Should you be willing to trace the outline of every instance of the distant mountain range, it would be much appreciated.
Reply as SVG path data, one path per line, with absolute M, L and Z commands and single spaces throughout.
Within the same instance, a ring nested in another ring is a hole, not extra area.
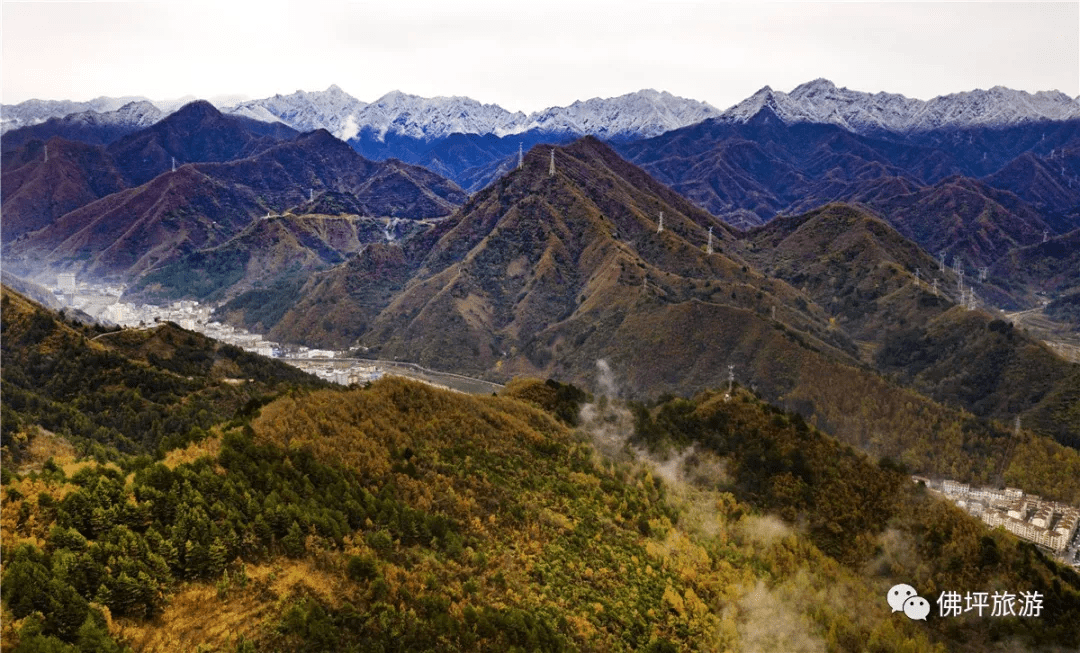
M 729 223 L 746 228 L 768 222 L 778 215 L 804 212 L 834 201 L 859 202 L 883 214 L 899 231 L 933 253 L 945 252 L 977 267 L 992 265 L 1010 248 L 1041 242 L 1044 233 L 1061 234 L 1080 227 L 1080 119 L 1029 123 L 1006 127 L 969 127 L 910 134 L 862 135 L 829 123 L 786 122 L 767 104 L 746 120 L 712 119 L 653 138 L 615 145 L 619 152 L 666 184 Z
M 677 97 L 665 92 L 644 90 L 613 98 L 578 101 L 567 107 L 552 107 L 527 115 L 521 112 L 510 112 L 495 104 L 483 104 L 467 97 L 445 97 L 425 98 L 396 91 L 388 93 L 370 104 L 354 98 L 333 84 L 326 91 L 304 92 L 245 101 L 233 105 L 217 104 L 223 112 L 270 122 L 279 121 L 299 131 L 326 129 L 343 140 L 348 140 L 365 131 L 380 139 L 393 135 L 430 141 L 454 134 L 470 134 L 503 136 L 536 130 L 573 136 L 593 135 L 606 139 L 622 139 L 652 136 L 720 115 L 720 111 L 706 103 Z M 17 105 L 4 105 L 5 132 L 75 114 L 89 112 L 114 112 L 129 103 L 153 106 L 165 115 L 165 103 L 151 103 L 144 98 L 101 98 L 85 103 L 30 100 Z
M 268 122 L 280 121 L 301 132 L 322 128 L 347 141 L 365 129 L 384 137 L 389 134 L 432 140 L 456 133 L 503 136 L 536 130 L 577 136 L 592 135 L 605 140 L 645 138 L 712 118 L 734 123 L 746 122 L 766 106 L 787 124 L 799 122 L 833 124 L 856 133 L 920 133 L 943 128 L 996 127 L 1080 118 L 1080 98 L 1071 98 L 1057 90 L 1031 93 L 1001 87 L 950 94 L 924 101 L 890 93 L 866 93 L 838 87 L 824 78 L 801 84 L 787 94 L 767 86 L 723 112 L 706 103 L 647 89 L 617 97 L 578 101 L 566 107 L 551 107 L 528 115 L 461 96 L 426 98 L 393 91 L 370 103 L 356 99 L 334 84 L 324 91 L 302 92 L 234 103 L 215 101 L 220 110 Z M 166 115 L 184 102 L 155 102 L 140 97 L 100 98 L 86 102 L 30 100 L 16 105 L 3 105 L 3 132 L 83 112 L 111 113 L 128 104 L 149 105 Z
M 11 105 L 7 104 L 1 105 L 0 133 L 4 134 L 13 130 L 45 122 L 52 118 L 61 118 L 75 114 L 91 112 L 98 113 L 106 113 L 113 112 L 128 104 L 134 103 L 149 102 L 145 97 L 127 96 L 118 98 L 101 97 L 85 102 L 62 100 L 43 100 L 33 99 Z
M 113 110 L 103 112 L 92 109 L 49 118 L 14 130 L 5 129 L 3 143 L 5 150 L 20 146 L 31 140 L 47 140 L 55 136 L 70 140 L 93 144 L 106 145 L 119 138 L 153 125 L 167 115 L 150 101 L 140 100 L 131 102 Z
M 934 254 L 943 252 L 977 268 L 995 266 L 1008 251 L 1080 228 L 1080 103 L 1059 93 L 1028 93 L 1000 88 L 945 96 L 924 102 L 897 95 L 858 93 L 817 79 L 786 94 L 766 89 L 726 111 L 652 90 L 549 109 L 528 116 L 460 97 L 426 99 L 395 91 L 367 105 L 337 88 L 243 102 L 222 112 L 203 101 L 146 128 L 158 109 L 145 102 L 130 103 L 109 113 L 75 114 L 4 134 L 4 234 L 7 239 L 49 225 L 61 215 L 122 188 L 133 188 L 186 163 L 226 162 L 255 156 L 301 130 L 324 129 L 345 141 L 366 160 L 413 163 L 475 193 L 516 168 L 519 153 L 541 143 L 562 144 L 589 133 L 608 140 L 624 157 L 722 220 L 743 229 L 764 223 L 778 215 L 802 213 L 835 201 L 859 203 L 885 217 L 899 232 Z M 313 203 L 303 210 L 326 214 L 386 212 L 385 216 L 413 217 L 446 214 L 457 204 L 447 187 L 431 196 L 403 188 L 406 195 L 429 197 L 425 206 L 359 200 L 352 190 L 303 182 L 291 171 L 285 175 L 309 189 Z M 22 164 L 43 157 L 48 134 L 104 146 L 104 154 L 76 143 L 54 143 L 54 157 L 62 148 L 80 159 L 82 170 L 50 175 Z M 301 189 L 287 197 L 259 191 L 243 214 L 305 205 Z M 1031 294 L 1002 291 L 993 298 L 1003 305 L 1024 304 Z M 419 181 L 419 167 L 404 176 Z M 420 185 L 444 183 L 430 176 Z
M 191 103 L 152 126 L 122 138 L 105 147 L 52 138 L 47 144 L 37 140 L 4 154 L 2 184 L 6 264 L 32 276 L 53 265 L 93 276 L 124 277 L 141 274 L 190 252 L 226 242 L 260 216 L 297 208 L 336 207 L 365 215 L 419 218 L 447 215 L 467 197 L 456 185 L 429 171 L 397 161 L 372 162 L 322 129 L 300 135 L 285 125 L 222 114 L 208 102 Z
M 723 112 L 708 104 L 648 89 L 612 98 L 597 98 L 526 114 L 464 97 L 425 98 L 394 91 L 368 104 L 353 97 L 335 85 L 324 91 L 302 92 L 218 106 L 223 112 L 267 122 L 279 121 L 301 132 L 322 128 L 348 142 L 364 156 L 377 160 L 393 158 L 424 166 L 471 190 L 478 190 L 508 170 L 519 146 L 526 149 L 539 142 L 562 143 L 587 134 L 615 143 L 648 138 L 713 119 L 719 124 L 745 125 L 765 109 L 771 112 L 784 124 L 834 125 L 846 131 L 865 136 L 920 136 L 934 140 L 934 133 L 959 129 L 995 129 L 1080 119 L 1080 100 L 1055 91 L 1032 94 L 1000 87 L 947 95 L 924 101 L 895 94 L 857 92 L 820 79 L 798 86 L 789 94 L 766 88 Z M 9 149 L 30 139 L 57 136 L 99 144 L 146 126 L 147 122 L 172 110 L 166 103 L 135 102 L 125 107 L 134 98 L 101 98 L 88 103 L 30 101 L 17 105 L 4 105 L 5 133 L 17 126 L 36 125 L 34 130 L 15 135 L 5 134 L 4 147 Z
M 929 132 L 944 128 L 955 129 L 977 127 L 1001 128 L 1036 122 L 1069 120 L 1080 118 L 1080 98 L 1071 98 L 1058 91 L 1029 93 L 996 86 L 989 90 L 977 90 L 940 96 L 927 101 L 909 98 L 899 94 L 859 92 L 837 87 L 827 79 L 819 79 L 797 86 L 790 94 L 772 90 L 767 86 L 724 112 L 719 118 L 722 122 L 744 123 L 750 120 L 764 108 L 768 108 L 787 124 L 802 123 L 833 124 L 855 133 L 868 134 L 887 132 L 902 134 Z

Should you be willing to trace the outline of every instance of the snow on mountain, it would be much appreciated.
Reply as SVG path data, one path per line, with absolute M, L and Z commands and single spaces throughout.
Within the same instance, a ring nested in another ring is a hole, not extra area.
M 461 96 L 425 98 L 396 91 L 392 91 L 365 107 L 356 117 L 359 129 L 371 129 L 381 141 L 388 133 L 426 140 L 442 138 L 454 133 L 475 134 L 495 134 L 512 133 L 517 124 L 526 118 L 522 112 L 512 113 L 495 104 L 483 104 L 470 98 Z
M 265 121 L 279 120 L 301 131 L 324 127 L 345 141 L 363 131 L 381 141 L 389 134 L 429 141 L 440 139 L 455 133 L 504 136 L 532 130 L 571 135 L 593 135 L 603 138 L 628 138 L 650 136 L 720 115 L 719 111 L 706 103 L 680 98 L 665 92 L 645 90 L 613 98 L 578 101 L 567 107 L 553 107 L 527 115 L 522 112 L 511 112 L 495 104 L 484 104 L 465 96 L 426 98 L 397 91 L 393 91 L 366 105 L 333 86 L 325 92 L 307 93 L 302 91 L 289 95 L 245 102 L 230 108 L 229 112 Z
M 1080 101 L 1074 100 L 1059 91 L 1041 91 L 1033 94 L 996 86 L 987 91 L 978 90 L 937 97 L 927 102 L 925 109 L 919 117 L 918 131 L 940 126 L 969 123 L 987 126 L 1006 126 L 1041 120 L 1063 120 L 1080 118 Z
M 530 115 L 520 132 L 535 129 L 546 132 L 569 133 L 580 135 L 591 135 L 606 139 L 651 137 L 673 129 L 697 123 L 721 115 L 718 109 L 706 103 L 674 96 L 669 93 L 648 89 L 613 98 L 595 98 L 585 101 L 578 101 L 567 107 L 553 107 Z
M 310 92 L 299 90 L 289 95 L 278 95 L 268 98 L 245 101 L 228 108 L 224 112 L 269 122 L 279 121 L 302 132 L 325 128 L 341 140 L 347 140 L 356 134 L 356 117 L 368 104 L 353 97 L 335 85 L 331 85 L 327 90 Z
M 483 104 L 466 97 L 447 97 L 425 98 L 396 91 L 389 93 L 366 107 L 357 117 L 360 129 L 368 128 L 382 140 L 388 133 L 426 140 L 438 139 L 454 133 L 508 135 L 533 130 L 560 134 L 593 135 L 602 138 L 637 137 L 650 136 L 717 116 L 721 112 L 706 103 L 680 98 L 665 92 L 644 90 L 614 98 L 579 101 L 567 107 L 553 107 L 527 115 L 521 112 L 512 113 L 494 104 Z
M 104 112 L 89 111 L 66 116 L 63 120 L 71 122 L 82 122 L 87 124 L 102 125 L 128 126 L 138 128 L 150 127 L 166 115 L 151 102 L 146 100 L 141 100 L 128 103 L 114 111 Z
M 828 80 L 819 79 L 797 86 L 790 94 L 772 90 L 767 86 L 742 102 L 723 112 L 721 120 L 744 123 L 766 106 L 787 123 L 805 122 L 834 124 L 860 134 L 882 129 L 899 133 L 920 132 L 943 127 L 963 128 L 976 126 L 1001 127 L 1042 120 L 1063 120 L 1080 117 L 1080 102 L 1056 91 L 1031 94 L 998 86 L 987 91 L 979 90 L 942 96 L 926 101 L 883 92 L 871 94 L 837 87 Z
M 324 91 L 302 92 L 228 104 L 230 98 L 216 98 L 214 104 L 224 112 L 268 122 L 280 121 L 302 132 L 323 128 L 346 141 L 364 132 L 382 141 L 389 134 L 431 141 L 456 133 L 505 136 L 533 130 L 570 136 L 593 135 L 607 140 L 649 137 L 710 118 L 743 123 L 767 106 L 787 123 L 806 122 L 834 124 L 860 134 L 883 130 L 903 133 L 925 131 L 941 127 L 1006 126 L 1035 121 L 1080 118 L 1080 100 L 1056 91 L 1031 93 L 999 87 L 947 95 L 924 101 L 890 93 L 865 93 L 837 87 L 826 79 L 816 79 L 785 93 L 766 87 L 722 113 L 708 104 L 649 89 L 612 98 L 595 98 L 531 113 L 511 112 L 495 104 L 483 104 L 466 96 L 424 98 L 394 90 L 368 105 L 333 85 Z M 139 107 L 115 116 L 115 120 L 132 119 L 142 127 L 151 116 L 145 97 L 100 98 L 86 102 L 30 100 L 16 105 L 3 105 L 0 133 L 56 117 L 93 111 L 104 116 L 137 100 Z M 152 103 L 159 110 L 158 120 L 195 98 L 189 97 Z
M 115 111 L 132 102 L 146 102 L 146 98 L 139 96 L 126 96 L 117 98 L 107 97 L 100 97 L 84 102 L 65 100 L 43 100 L 33 99 L 12 105 L 7 104 L 0 106 L 0 134 L 25 126 L 42 123 L 53 117 L 60 118 L 73 114 L 93 111 L 101 114 Z

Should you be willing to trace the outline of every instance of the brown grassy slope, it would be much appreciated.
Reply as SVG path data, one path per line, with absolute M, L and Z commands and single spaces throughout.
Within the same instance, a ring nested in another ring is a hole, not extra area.
M 142 272 L 193 250 L 221 244 L 264 212 L 262 204 L 252 190 L 215 181 L 194 166 L 185 166 L 172 173 L 164 174 L 141 186 L 110 195 L 67 214 L 13 249 L 17 255 L 27 266 L 80 260 L 82 274 L 111 275 Z
M 126 291 L 126 296 L 136 301 L 160 299 L 164 301 L 181 298 L 215 301 L 227 300 L 257 288 L 270 287 L 282 279 L 304 279 L 315 271 L 324 270 L 345 262 L 369 244 L 385 242 L 386 220 L 355 215 L 288 214 L 255 221 L 225 244 L 192 253 L 173 263 L 142 277 Z M 419 221 L 401 220 L 395 230 L 400 237 L 409 237 L 430 227 Z
M 275 324 L 267 324 L 269 338 L 283 342 L 303 342 L 310 345 L 334 348 L 351 345 L 370 325 L 371 321 L 408 279 L 413 268 L 404 250 L 396 244 L 373 243 L 347 262 L 328 271 L 313 274 L 299 291 L 298 298 Z M 231 320 L 242 319 L 241 315 L 233 313 L 231 304 L 224 307 Z
M 85 274 L 135 276 L 199 249 L 216 246 L 237 234 L 256 217 L 306 203 L 310 190 L 350 194 L 366 215 L 420 218 L 446 215 L 466 197 L 456 185 L 429 172 L 397 162 L 370 162 L 324 130 L 320 130 L 249 152 L 241 148 L 247 158 L 211 163 L 195 163 L 155 175 L 139 187 L 111 195 L 68 214 L 9 251 L 25 266 L 40 268 L 44 263 L 76 267 Z M 207 133 L 183 134 L 187 137 L 206 139 Z
M 770 272 L 800 288 L 834 317 L 838 326 L 863 343 L 863 360 L 940 402 L 1006 422 L 1021 414 L 1029 426 L 1074 447 L 1080 442 L 1080 430 L 1074 417 L 1080 409 L 1080 367 L 1066 362 L 1043 345 L 985 310 L 968 311 L 957 306 L 956 276 L 949 267 L 942 275 L 935 260 L 884 222 L 861 208 L 834 204 L 798 217 L 779 219 L 747 234 L 745 256 Z M 980 296 L 987 286 L 968 276 L 964 287 L 974 286 Z M 928 282 L 938 280 L 939 296 L 934 296 Z M 919 282 L 913 274 L 917 267 L 922 274 Z
M 668 306 L 698 300 L 765 314 L 772 305 L 787 306 L 788 321 L 825 342 L 830 336 L 822 314 L 786 284 L 768 279 L 726 254 L 734 237 L 711 218 L 625 162 L 598 141 L 586 139 L 556 151 L 556 175 L 549 176 L 541 163 L 550 158 L 550 147 L 535 148 L 522 170 L 514 172 L 478 196 L 457 217 L 457 223 L 438 241 L 407 286 L 384 311 L 361 343 L 378 348 L 382 357 L 409 356 L 426 364 L 498 374 L 548 373 L 560 340 L 565 354 L 568 338 L 573 348 L 618 347 L 607 336 L 633 312 L 667 311 Z M 714 255 L 704 253 L 708 226 L 714 226 Z M 657 233 L 660 212 L 664 214 L 664 232 Z
M 64 214 L 107 195 L 121 190 L 127 186 L 121 174 L 101 147 L 53 138 L 47 144 L 36 140 L 4 154 L 2 179 L 3 215 L 2 235 L 5 241 L 47 226 Z M 49 152 L 49 161 L 44 161 L 46 146 Z
M 934 254 L 947 249 L 950 257 L 959 254 L 969 266 L 991 265 L 1016 247 L 1037 243 L 1048 225 L 1037 211 L 1011 193 L 991 188 L 980 182 L 960 177 L 952 177 L 909 194 L 883 198 L 872 205 L 900 232 Z
M 940 312 L 952 302 L 920 302 L 915 289 L 915 270 L 919 270 L 922 287 L 929 290 L 934 279 L 938 280 L 939 293 L 945 297 L 957 297 L 955 276 L 950 267 L 941 275 L 935 259 L 868 210 L 853 205 L 835 204 L 799 216 L 778 218 L 764 226 L 747 232 L 740 253 L 765 272 L 784 280 L 803 291 L 836 320 L 837 325 L 858 340 L 879 340 L 883 331 L 920 322 Z
M 1029 305 L 1035 305 L 1040 301 L 1033 293 L 1043 293 L 1052 297 L 1065 294 L 1080 287 L 1080 228 L 1069 233 L 1049 238 L 1046 242 L 1015 249 L 1011 251 L 991 268 L 990 273 L 993 277 L 1001 279 L 1003 283 Z

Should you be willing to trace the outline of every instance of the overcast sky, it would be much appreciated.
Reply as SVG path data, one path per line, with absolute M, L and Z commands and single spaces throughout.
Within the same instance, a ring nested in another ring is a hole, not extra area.
M 860 92 L 890 91 L 921 99 L 996 85 L 1032 91 L 1057 89 L 1073 97 L 1080 95 L 1080 3 L 878 2 L 717 3 L 713 2 L 567 2 L 560 0 L 477 2 L 370 2 L 260 0 L 256 2 L 12 2 L 3 0 L 3 103 L 12 104 L 31 98 L 85 100 L 100 96 L 142 95 L 155 100 L 240 94 L 252 98 L 302 90 L 322 90 L 334 83 L 361 100 L 371 102 L 392 89 L 425 96 L 460 95 L 526 112 L 595 97 L 609 97 L 651 87 L 727 108 L 766 85 L 783 92 L 819 76 Z

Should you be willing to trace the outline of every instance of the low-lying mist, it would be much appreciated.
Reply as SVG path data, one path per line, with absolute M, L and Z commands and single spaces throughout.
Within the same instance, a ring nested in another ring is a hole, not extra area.
M 749 550 L 761 550 L 782 542 L 798 530 L 777 516 L 747 514 L 739 508 L 733 494 L 724 490 L 732 484 L 725 460 L 694 445 L 660 455 L 634 443 L 635 419 L 629 407 L 620 399 L 622 395 L 614 373 L 607 361 L 599 359 L 597 366 L 599 392 L 592 403 L 584 405 L 580 412 L 580 427 L 589 437 L 601 464 L 624 464 L 644 467 L 652 476 L 662 479 L 666 488 L 665 498 L 678 516 L 675 526 L 699 541 L 724 543 Z M 726 594 L 734 599 L 729 603 L 710 607 L 736 629 L 740 651 L 766 653 L 815 653 L 826 650 L 825 643 L 808 614 L 818 597 L 805 577 L 798 575 L 772 587 L 760 579 L 727 589 Z M 670 540 L 654 547 L 662 551 L 673 547 Z

